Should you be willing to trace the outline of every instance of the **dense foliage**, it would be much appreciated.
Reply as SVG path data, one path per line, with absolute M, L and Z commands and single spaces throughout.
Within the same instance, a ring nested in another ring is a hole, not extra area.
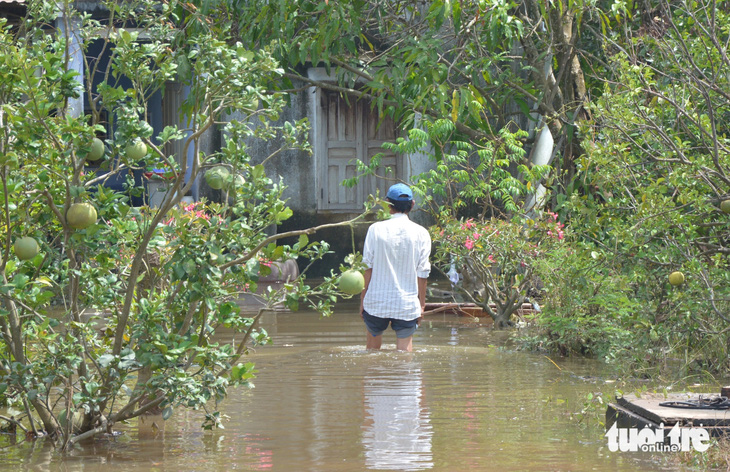
M 579 258 L 568 270 L 575 271 L 570 284 L 580 275 L 585 287 L 572 292 L 589 301 L 601 297 L 594 306 L 579 303 L 568 309 L 562 299 L 544 326 L 553 334 L 560 324 L 591 315 L 605 331 L 632 331 L 633 346 L 625 341 L 593 351 L 635 361 L 631 365 L 680 367 L 679 373 L 728 371 L 728 325 L 730 321 L 730 217 L 720 209 L 721 202 L 730 198 L 730 152 L 727 119 L 730 115 L 727 48 L 729 33 L 727 4 L 710 2 L 660 2 L 644 15 L 622 16 L 623 30 L 614 29 L 604 37 L 610 75 L 603 85 L 602 95 L 590 104 L 594 119 L 582 128 L 585 153 L 578 162 L 579 176 L 559 199 L 559 209 L 581 239 L 577 243 L 597 264 Z M 570 347 L 583 328 L 556 336 L 559 345 Z M 670 272 L 682 271 L 686 282 L 676 287 L 667 283 Z
M 435 221 L 435 266 L 445 273 L 455 263 L 482 274 L 478 303 L 499 302 L 493 316 L 501 325 L 530 288 L 542 288 L 541 311 L 523 342 L 532 347 L 599 356 L 651 374 L 667 366 L 680 373 L 726 373 L 730 330 L 730 216 L 720 208 L 730 197 L 728 45 L 728 3 L 711 1 L 587 2 L 428 1 L 213 0 L 187 3 L 109 3 L 111 22 L 82 17 L 84 48 L 101 40 L 111 60 L 87 59 L 87 67 L 105 78 L 97 85 L 85 84 L 92 120 L 68 114 L 68 100 L 80 93 L 73 72 L 67 72 L 67 36 L 43 34 L 39 26 L 57 18 L 56 3 L 33 2 L 28 22 L 15 32 L 4 29 L 0 50 L 0 148 L 2 180 L 3 367 L 5 396 L 41 418 L 43 430 L 71 437 L 72 428 L 58 419 L 62 410 L 84 412 L 81 431 L 92 431 L 154 407 L 197 406 L 224 394 L 227 384 L 247 382 L 252 367 L 238 363 L 248 338 L 266 339 L 232 301 L 240 289 L 253 290 L 263 261 L 322 256 L 327 246 L 310 243 L 303 229 L 298 244 L 279 246 L 263 229 L 289 217 L 281 189 L 248 154 L 245 141 L 278 137 L 287 145 L 307 147 L 304 124 L 276 122 L 286 94 L 316 85 L 368 103 L 373 112 L 396 118 L 402 137 L 386 146 L 400 154 L 426 157 L 432 170 L 410 177 L 422 206 Z M 155 131 L 149 124 L 148 98 L 174 79 L 191 90 L 181 109 L 190 128 Z M 221 163 L 244 180 L 224 189 L 223 203 L 179 207 L 193 176 Z M 171 188 L 159 209 L 138 208 L 130 203 L 142 193 L 132 173 L 142 166 L 164 170 Z M 71 228 L 65 218 L 71 203 L 92 202 L 100 221 L 84 229 Z M 107 115 L 113 127 L 100 170 L 84 161 Z M 11 247 L 20 236 L 34 236 L 42 248 L 34 258 L 17 258 Z M 236 346 L 214 344 L 213 332 L 218 325 L 241 331 Z M 226 130 L 220 150 L 204 151 L 204 133 L 219 126 Z M 175 160 L 165 149 L 175 141 L 195 150 L 192 162 Z M 129 157 L 126 148 L 139 137 L 148 148 L 144 165 Z M 290 285 L 286 300 L 293 307 L 312 290 L 301 282 Z M 308 67 L 324 67 L 330 80 L 314 81 L 307 74 Z M 87 309 L 105 313 L 101 327 L 81 316 Z M 99 186 L 113 175 L 122 176 L 123 191 Z M 360 165 L 360 177 L 375 174 L 378 158 Z M 537 152 L 539 135 L 550 136 L 548 153 Z M 48 303 L 61 299 L 58 316 L 47 317 Z M 685 283 L 669 285 L 668 274 L 682 271 Z M 317 308 L 326 312 L 330 296 L 324 296 Z M 132 22 L 145 33 L 123 29 Z M 224 124 L 223 117 L 242 117 Z
M 0 229 L 2 233 L 0 305 L 0 389 L 4 403 L 19 411 L 14 421 L 32 435 L 48 434 L 65 447 L 82 437 L 110 429 L 116 423 L 156 409 L 167 419 L 176 407 L 205 408 L 207 428 L 221 423 L 215 407 L 229 386 L 248 385 L 255 370 L 243 357 L 251 344 L 268 342 L 266 333 L 256 328 L 257 317 L 277 302 L 293 308 L 310 302 L 325 315 L 334 299 L 332 280 L 315 291 L 301 277 L 290 280 L 281 291 L 256 291 L 259 277 L 269 275 L 271 263 L 291 259 L 318 259 L 327 251 L 327 244 L 308 240 L 315 227 L 272 236 L 266 229 L 289 218 L 292 212 L 281 198 L 283 185 L 267 176 L 263 166 L 254 161 L 246 144 L 278 135 L 283 146 L 306 146 L 304 122 L 272 124 L 285 104 L 284 94 L 269 94 L 261 85 L 283 74 L 269 52 L 226 41 L 222 32 L 196 24 L 194 14 L 164 2 L 105 2 L 108 16 L 98 18 L 72 10 L 72 3 L 30 2 L 27 19 L 14 30 L 0 23 Z M 181 121 L 156 131 L 150 124 L 150 99 L 175 81 L 190 90 L 179 110 Z M 180 203 L 198 177 L 210 167 L 225 166 L 232 177 L 223 190 L 221 202 Z M 157 206 L 141 205 L 145 172 L 165 178 L 167 192 Z M 87 79 L 83 85 L 69 63 L 76 47 L 82 47 Z M 258 313 L 244 312 L 237 301 L 243 294 L 260 299 Z M 223 133 L 221 149 L 206 149 L 203 144 L 206 133 Z M 32 237 L 40 247 L 36 255 L 32 245 L 15 253 L 13 244 L 22 237 Z M 82 94 L 92 112 L 82 115 L 72 106 Z M 186 160 L 172 154 L 170 145 L 182 143 Z M 75 22 L 79 32 L 76 46 L 69 25 Z M 95 149 L 94 136 L 104 137 L 103 149 Z M 294 245 L 276 245 L 284 236 L 294 239 Z M 226 342 L 216 335 L 226 329 Z
M 284 78 L 339 91 L 353 99 L 367 99 L 375 110 L 394 116 L 403 127 L 403 139 L 391 147 L 398 152 L 430 157 L 434 169 L 411 179 L 440 228 L 458 228 L 470 215 L 481 223 L 494 216 L 517 221 L 518 228 L 531 218 L 540 219 L 540 204 L 556 213 L 569 230 L 560 250 L 546 251 L 534 267 L 543 287 L 544 309 L 535 321 L 539 333 L 526 336 L 532 346 L 622 360 L 630 369 L 681 365 L 685 370 L 726 371 L 728 336 L 728 217 L 719 206 L 730 197 L 727 139 L 728 103 L 728 2 L 703 1 L 603 2 L 364 1 L 336 2 L 310 0 L 245 2 L 220 0 L 218 20 L 231 26 L 244 44 L 266 45 L 287 69 Z M 305 72 L 309 66 L 322 66 L 331 73 L 332 81 L 313 82 Z M 550 132 L 548 159 L 538 159 L 538 138 L 545 129 Z M 684 272 L 686 283 L 675 287 L 666 280 L 672 271 Z M 538 211 L 531 213 L 521 205 L 536 192 Z M 463 232 L 452 250 L 443 242 L 444 251 L 460 252 L 468 232 Z M 437 267 L 446 273 L 453 258 L 437 259 Z M 360 167 L 362 174 L 374 173 L 378 160 Z

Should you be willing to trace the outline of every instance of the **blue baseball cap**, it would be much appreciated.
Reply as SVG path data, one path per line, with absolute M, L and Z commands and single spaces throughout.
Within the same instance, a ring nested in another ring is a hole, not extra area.
M 413 200 L 413 194 L 409 186 L 402 183 L 397 183 L 390 187 L 387 193 L 387 198 L 394 201 L 409 201 Z

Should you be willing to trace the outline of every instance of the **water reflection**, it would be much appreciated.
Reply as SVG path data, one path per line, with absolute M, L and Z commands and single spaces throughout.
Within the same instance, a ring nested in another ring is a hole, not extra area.
M 365 330 L 354 305 L 324 320 L 316 313 L 275 313 L 262 319 L 262 326 L 273 336 L 273 345 L 256 348 L 249 358 L 258 370 L 254 389 L 234 389 L 221 407 L 225 430 L 201 431 L 205 412 L 178 408 L 169 420 L 148 416 L 117 427 L 124 435 L 85 441 L 64 457 L 55 453 L 49 443 L 25 443 L 0 453 L 0 470 L 61 470 L 65 472 L 160 471 L 181 472 L 206 470 L 352 472 L 371 470 L 461 472 L 466 470 L 533 471 L 578 471 L 621 472 L 671 470 L 647 456 L 608 452 L 602 430 L 582 427 L 570 415 L 588 394 L 600 387 L 584 378 L 601 379 L 601 365 L 589 359 L 559 359 L 560 370 L 543 356 L 509 350 L 502 333 L 459 320 L 426 321 L 414 336 L 414 353 L 393 352 L 394 344 L 386 344 L 381 352 L 364 351 Z
M 245 446 L 245 454 L 250 457 L 254 458 L 249 464 L 250 469 L 258 471 L 272 469 L 274 465 L 273 460 L 273 451 L 266 447 L 267 438 L 254 434 L 250 435 L 245 435 L 243 438 Z
M 433 430 L 430 421 L 430 413 L 424 402 L 423 374 L 421 365 L 410 357 L 398 365 L 373 365 L 368 368 L 363 382 L 363 403 L 365 412 L 362 441 L 365 451 L 365 464 L 368 469 L 419 470 L 433 468 L 432 443 Z
M 458 330 L 456 327 L 452 327 L 451 330 L 451 335 L 448 344 L 449 345 L 455 346 L 459 344 L 459 341 Z

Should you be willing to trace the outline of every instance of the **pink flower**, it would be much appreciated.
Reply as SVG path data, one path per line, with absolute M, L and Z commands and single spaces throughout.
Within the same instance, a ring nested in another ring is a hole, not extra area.
M 561 229 L 558 233 L 558 239 L 561 240 L 564 238 L 564 233 Z
M 496 261 L 493 256 L 493 255 L 490 254 L 488 257 L 488 261 L 491 263 L 495 263 Z
M 470 250 L 473 249 L 474 245 L 474 241 L 470 240 L 472 239 L 467 238 L 466 242 L 464 244 L 465 247 Z
M 473 235 L 474 240 L 478 240 L 480 236 L 480 234 L 478 232 L 474 232 Z
M 206 220 L 210 220 L 210 215 L 206 214 L 203 210 L 199 210 L 195 212 L 195 216 L 198 218 L 201 218 Z

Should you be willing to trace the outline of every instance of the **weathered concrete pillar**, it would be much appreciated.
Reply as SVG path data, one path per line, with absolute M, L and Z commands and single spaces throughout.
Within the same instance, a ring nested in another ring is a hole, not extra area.
M 76 79 L 78 83 L 79 95 L 77 98 L 68 98 L 68 102 L 67 115 L 73 117 L 77 118 L 83 115 L 84 111 L 84 61 L 82 45 L 79 34 L 81 22 L 78 17 L 68 10 L 68 3 L 64 2 L 58 2 L 58 16 L 56 19 L 56 27 L 60 36 L 66 39 L 67 63 L 67 70 L 72 70 L 78 73 Z

